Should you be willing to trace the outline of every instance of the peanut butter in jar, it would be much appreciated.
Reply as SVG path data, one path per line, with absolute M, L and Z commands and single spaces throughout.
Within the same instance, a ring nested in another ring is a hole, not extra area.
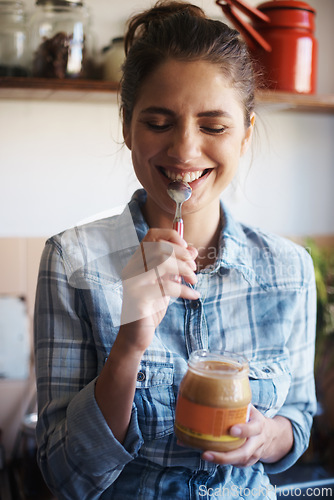
M 202 350 L 191 353 L 188 363 L 188 369 L 181 382 L 177 401 L 174 431 L 177 437 L 183 444 L 197 449 L 217 451 L 227 451 L 239 448 L 246 439 L 229 436 L 229 428 L 239 423 L 245 423 L 248 419 L 249 407 L 251 400 L 251 392 L 248 375 L 249 371 L 248 362 L 242 355 L 226 352 L 212 352 Z

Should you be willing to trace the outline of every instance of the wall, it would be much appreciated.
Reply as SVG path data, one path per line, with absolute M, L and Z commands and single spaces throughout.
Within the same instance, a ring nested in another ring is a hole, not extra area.
M 0 164 L 2 179 L 0 187 L 0 236 L 48 236 L 92 215 L 124 204 L 138 184 L 132 175 L 129 152 L 121 144 L 121 134 L 116 96 L 114 95 L 99 103 L 10 100 L 0 100 Z M 333 150 L 334 115 L 322 115 L 306 113 L 268 113 L 260 110 L 259 132 L 251 163 L 251 154 L 241 164 L 239 185 L 243 188 L 232 194 L 225 195 L 237 216 L 242 220 L 284 234 L 334 233 L 334 222 L 329 214 L 333 213 L 334 203 L 331 190 L 334 185 Z M 104 46 L 109 39 L 121 33 L 126 17 L 132 12 L 152 3 L 148 0 L 128 0 L 121 4 L 115 0 L 86 1 L 92 9 L 98 46 Z M 334 34 L 330 23 L 334 16 L 334 0 L 309 1 L 317 10 L 317 36 L 319 40 L 319 93 L 334 93 L 334 66 L 328 63 L 332 58 L 330 51 L 334 43 Z M 213 0 L 194 2 L 207 8 L 207 12 L 214 17 L 222 18 L 221 10 Z M 26 4 L 31 9 L 34 4 L 33 0 L 27 0 Z M 259 3 L 251 0 L 250 5 Z
M 37 275 L 41 252 L 44 245 L 44 238 L 0 238 L 0 297 L 23 297 L 25 301 L 29 331 L 32 333 L 32 327 L 34 303 Z M 23 417 L 27 411 L 33 411 L 35 407 L 34 386 L 34 377 L 32 369 L 29 378 L 20 380 L 6 379 L 0 379 L 0 427 L 3 431 L 3 442 L 8 460 L 12 455 L 15 441 Z M 32 354 L 32 334 L 29 339 Z M 31 355 L 31 360 L 27 360 L 30 365 L 33 360 Z M 16 359 L 19 353 L 14 353 Z
M 1 172 L 0 195 L 0 237 L 38 237 L 42 239 L 101 212 L 106 214 L 124 204 L 138 184 L 132 172 L 129 152 L 123 147 L 116 95 L 110 95 L 102 103 L 70 101 L 0 100 L 0 166 Z M 269 112 L 260 110 L 259 128 L 253 151 L 241 163 L 239 176 L 235 183 L 236 187 L 223 195 L 240 220 L 286 235 L 334 234 L 334 197 L 332 193 L 334 186 L 334 114 L 325 115 L 293 112 Z M 150 0 L 128 0 L 124 3 L 113 0 L 85 0 L 92 10 L 97 36 L 97 46 L 102 47 L 112 38 L 122 33 L 125 20 L 130 13 L 152 4 Z M 333 0 L 309 1 L 317 10 L 317 36 L 319 40 L 319 93 L 334 93 L 334 68 L 332 62 L 334 4 Z M 0 426 L 5 429 L 7 451 L 11 452 L 15 431 L 26 406 L 27 387 L 31 387 L 31 382 L 0 381 L 0 399 L 3 410 L 0 414 Z M 193 1 L 204 8 L 213 17 L 222 18 L 221 9 L 211 0 Z M 26 4 L 31 10 L 35 0 L 27 0 Z M 259 2 L 248 0 L 253 6 Z

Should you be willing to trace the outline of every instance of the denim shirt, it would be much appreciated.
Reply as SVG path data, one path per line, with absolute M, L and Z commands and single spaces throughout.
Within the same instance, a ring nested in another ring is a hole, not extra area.
M 121 271 L 149 229 L 139 208 L 146 198 L 146 191 L 138 190 L 122 214 L 71 229 L 48 240 L 41 259 L 35 310 L 35 348 L 39 417 L 37 426 L 38 460 L 46 482 L 59 499 L 163 500 L 225 498 L 276 498 L 266 473 L 280 472 L 291 466 L 306 449 L 316 405 L 313 372 L 316 292 L 311 258 L 303 248 L 287 240 L 238 223 L 222 205 L 223 226 L 219 254 L 214 265 L 199 272 L 196 287 L 202 295 L 199 300 L 174 299 L 170 304 L 150 346 L 143 355 L 139 368 L 130 424 L 123 445 L 115 439 L 95 400 L 94 385 L 116 337 L 121 323 L 122 286 Z M 278 462 L 269 464 L 259 462 L 249 467 L 220 466 L 201 460 L 201 451 L 179 446 L 173 431 L 176 399 L 180 382 L 186 371 L 189 354 L 196 349 L 226 350 L 243 354 L 249 360 L 252 404 L 268 418 L 281 414 L 292 422 L 294 437 L 293 449 Z

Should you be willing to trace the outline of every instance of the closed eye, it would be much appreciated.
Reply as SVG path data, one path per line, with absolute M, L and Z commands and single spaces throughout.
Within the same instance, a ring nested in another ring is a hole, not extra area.
M 224 127 L 206 127 L 202 126 L 201 128 L 205 133 L 212 134 L 221 134 L 225 132 L 226 128 Z
M 146 125 L 149 129 L 157 131 L 165 131 L 169 129 L 171 125 L 169 123 L 161 124 L 156 123 L 152 122 L 146 122 Z

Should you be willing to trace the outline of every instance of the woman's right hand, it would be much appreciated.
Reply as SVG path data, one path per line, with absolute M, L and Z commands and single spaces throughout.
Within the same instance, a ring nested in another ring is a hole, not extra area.
M 195 284 L 197 279 L 195 274 L 197 251 L 194 247 L 187 247 L 186 243 L 174 229 L 150 229 L 140 245 L 124 269 L 122 275 L 123 284 L 122 323 L 107 360 L 98 378 L 95 388 L 95 395 L 97 403 L 115 437 L 122 443 L 125 438 L 131 417 L 132 408 L 135 391 L 138 368 L 144 352 L 149 346 L 152 341 L 156 328 L 164 317 L 171 298 L 181 297 L 191 300 L 198 300 L 199 294 L 189 286 L 182 284 L 178 278 L 182 276 L 187 283 Z
M 156 328 L 165 316 L 171 297 L 180 297 L 191 300 L 199 299 L 199 293 L 192 288 L 181 283 L 180 276 L 188 283 L 193 285 L 197 282 L 195 260 L 198 253 L 194 247 L 190 247 L 176 231 L 172 229 L 151 228 L 148 232 L 133 256 L 122 272 L 123 288 L 123 300 L 121 320 L 122 324 L 120 331 L 124 333 L 131 347 L 143 351 L 150 345 Z

